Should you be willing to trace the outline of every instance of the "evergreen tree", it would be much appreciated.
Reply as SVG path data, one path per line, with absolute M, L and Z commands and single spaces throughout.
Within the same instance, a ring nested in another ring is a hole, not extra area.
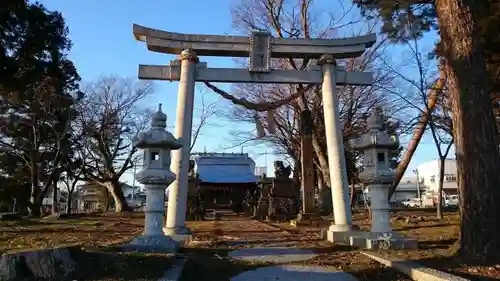
M 485 261 L 500 258 L 500 241 L 497 237 L 500 233 L 500 218 L 496 215 L 500 211 L 498 204 L 500 197 L 500 176 L 498 172 L 500 161 L 498 150 L 498 136 L 491 98 L 499 95 L 499 38 L 496 31 L 500 25 L 500 2 L 496 0 L 473 1 L 469 0 L 398 0 L 354 0 L 362 7 L 367 15 L 373 12 L 384 20 L 383 31 L 389 34 L 395 41 L 421 36 L 424 32 L 435 28 L 439 31 L 440 39 L 435 52 L 444 62 L 453 116 L 453 124 L 456 148 L 461 214 L 460 253 L 463 258 Z
M 5 153 L 19 158 L 29 174 L 30 196 L 28 204 L 30 215 L 39 216 L 41 203 L 48 186 L 57 178 L 63 158 L 62 148 L 70 128 L 69 121 L 75 116 L 73 107 L 74 101 L 73 95 L 77 89 L 79 77 L 73 63 L 65 57 L 71 46 L 64 20 L 60 13 L 47 10 L 42 4 L 19 0 L 8 0 L 1 3 L 0 15 L 0 146 Z

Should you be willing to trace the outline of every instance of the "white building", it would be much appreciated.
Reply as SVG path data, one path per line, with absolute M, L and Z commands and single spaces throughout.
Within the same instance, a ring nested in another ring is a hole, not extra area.
M 391 202 L 402 202 L 408 199 L 413 198 L 417 198 L 425 192 L 425 187 L 422 183 L 422 180 L 418 181 L 417 177 L 406 177 L 402 178 L 395 191 L 391 198 Z
M 417 183 L 417 178 L 415 177 L 413 178 L 403 178 L 400 182 L 393 195 L 391 196 L 390 203 L 400 203 L 408 199 L 414 198 L 418 198 L 419 194 L 423 195 L 425 191 L 425 187 L 421 184 Z M 364 187 L 363 192 L 365 194 L 361 194 L 361 185 L 356 186 L 358 197 L 357 196 L 358 203 L 362 203 L 365 199 L 370 201 L 370 195 L 368 187 Z
M 417 167 L 416 171 L 420 180 L 426 189 L 426 194 L 430 196 L 436 196 L 439 184 L 440 172 L 440 160 L 433 160 L 422 164 Z M 457 175 L 457 168 L 455 159 L 446 159 L 444 162 L 444 172 L 443 193 L 446 195 L 453 195 L 458 194 Z

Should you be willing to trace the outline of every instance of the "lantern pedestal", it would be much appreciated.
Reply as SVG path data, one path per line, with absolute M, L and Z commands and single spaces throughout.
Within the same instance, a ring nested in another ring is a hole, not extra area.
M 125 246 L 125 248 L 132 251 L 149 252 L 160 252 L 173 253 L 177 251 L 181 244 L 170 237 L 163 234 L 158 235 L 141 235 L 137 237 L 129 244 Z
M 392 228 L 390 220 L 390 206 L 388 200 L 388 189 L 387 185 L 383 184 L 370 184 L 369 187 L 369 193 L 371 200 L 371 209 L 372 223 L 371 232 L 376 233 L 388 233 L 392 232 Z
M 130 246 L 134 246 L 144 251 L 175 252 L 180 247 L 180 243 L 171 237 L 165 235 L 162 230 L 164 218 L 165 200 L 165 185 L 147 185 L 146 194 L 146 205 L 144 209 L 145 215 L 145 225 L 143 234 L 135 238 L 130 244 Z M 175 179 L 175 175 L 171 171 L 169 176 Z

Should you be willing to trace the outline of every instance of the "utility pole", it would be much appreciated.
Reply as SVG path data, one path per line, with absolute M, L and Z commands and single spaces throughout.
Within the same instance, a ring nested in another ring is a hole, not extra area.
M 134 161 L 133 168 L 134 168 L 133 171 L 133 175 L 132 192 L 132 201 L 135 200 L 135 191 L 136 175 L 137 159 Z
M 417 180 L 416 186 L 417 188 L 417 195 L 419 200 L 420 206 L 421 208 L 422 206 L 422 202 L 420 190 L 420 185 L 419 174 L 418 169 L 416 169 L 412 171 L 416 174 Z
M 267 171 L 268 167 L 268 162 L 267 155 L 268 153 L 266 148 L 265 153 L 265 172 L 266 176 L 268 173 L 268 169 Z

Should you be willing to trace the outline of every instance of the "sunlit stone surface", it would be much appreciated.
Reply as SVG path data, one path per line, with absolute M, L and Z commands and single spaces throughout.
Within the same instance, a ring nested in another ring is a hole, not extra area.
M 231 259 L 257 262 L 285 263 L 303 261 L 309 260 L 315 258 L 318 254 L 311 250 L 295 248 L 268 247 L 266 248 L 245 248 L 238 250 L 233 251 L 228 254 Z
M 345 272 L 340 272 L 333 268 L 325 267 L 319 267 L 300 265 L 281 265 L 277 266 L 262 267 L 257 269 L 244 272 L 232 278 L 231 281 L 261 281 L 266 280 L 307 281 L 356 281 L 357 279 L 351 275 Z

